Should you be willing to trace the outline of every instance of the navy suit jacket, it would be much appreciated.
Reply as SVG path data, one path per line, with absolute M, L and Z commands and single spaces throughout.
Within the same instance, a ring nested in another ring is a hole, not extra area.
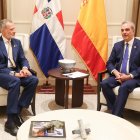
M 140 40 L 139 40 L 135 38 L 133 43 L 131 52 L 129 60 L 129 73 L 131 73 L 134 77 L 135 78 L 140 78 Z M 116 43 L 115 43 L 110 56 L 108 61 L 107 62 L 107 68 L 110 73 L 112 73 L 110 72 L 114 69 L 118 69 L 116 70 L 120 71 L 120 68 L 122 63 L 124 48 L 124 40 Z
M 11 40 L 11 44 L 13 48 L 13 58 L 15 62 L 16 66 L 15 70 L 18 71 L 20 68 L 21 70 L 23 66 L 25 66 L 29 68 L 29 64 L 27 59 L 25 57 L 22 47 L 20 40 L 13 38 Z M 1 36 L 0 38 L 0 73 L 9 73 L 8 64 L 8 56 L 6 48 L 3 40 Z

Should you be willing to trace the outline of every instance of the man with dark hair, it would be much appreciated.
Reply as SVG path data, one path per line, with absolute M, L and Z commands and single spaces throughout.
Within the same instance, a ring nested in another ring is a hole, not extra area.
M 0 30 L 2 35 L 0 37 L 0 86 L 5 89 L 8 90 L 7 105 L 7 120 L 5 124 L 5 131 L 15 136 L 17 135 L 18 127 L 23 123 L 20 118 L 20 115 L 22 108 L 26 107 L 27 108 L 29 106 L 32 99 L 35 93 L 38 82 L 38 78 L 36 76 L 32 75 L 29 69 L 30 69 L 28 61 L 25 57 L 24 54 L 20 40 L 14 38 L 15 34 L 15 27 L 14 23 L 10 20 L 6 19 L 0 21 Z M 21 95 L 20 94 L 20 86 L 24 86 L 24 89 Z
M 139 40 L 135 38 L 134 39 L 135 27 L 134 23 L 127 21 L 126 21 L 122 23 L 121 28 L 121 32 L 123 39 L 123 40 L 116 43 L 115 43 L 108 61 L 107 62 L 107 70 L 109 71 L 110 75 L 110 77 L 102 81 L 101 84 L 102 90 L 107 102 L 108 108 L 109 109 L 111 110 L 112 114 L 122 117 L 123 115 L 123 111 L 129 95 L 136 87 L 140 86 L 140 40 Z M 113 92 L 113 88 L 117 86 L 120 86 L 118 93 L 118 96 L 115 96 L 115 93 Z

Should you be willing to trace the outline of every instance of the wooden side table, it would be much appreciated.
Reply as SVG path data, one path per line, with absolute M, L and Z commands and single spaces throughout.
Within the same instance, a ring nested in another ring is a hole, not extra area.
M 55 102 L 59 105 L 64 106 L 67 110 L 68 106 L 68 102 L 69 86 L 69 81 L 72 80 L 72 107 L 80 107 L 83 103 L 83 96 L 84 82 L 84 78 L 86 78 L 90 75 L 87 75 L 82 77 L 74 78 L 70 78 L 63 75 L 62 76 L 62 72 L 60 68 L 55 68 L 57 69 L 53 69 L 49 71 L 48 70 L 48 75 L 54 78 L 55 78 Z M 78 71 L 88 74 L 88 72 L 86 70 L 75 68 L 74 71 Z

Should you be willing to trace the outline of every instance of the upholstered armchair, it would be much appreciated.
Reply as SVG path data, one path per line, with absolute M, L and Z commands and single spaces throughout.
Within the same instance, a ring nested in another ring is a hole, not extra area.
M 130 93 L 127 101 L 127 102 L 125 106 L 125 108 L 137 111 L 140 111 L 140 87 L 136 88 L 135 88 L 131 94 Z M 98 80 L 97 84 L 98 82 L 97 93 L 97 110 L 100 111 L 102 106 L 102 105 L 107 106 L 106 101 L 103 95 L 101 88 L 100 83 L 103 79 L 103 77 L 105 78 L 109 75 L 106 73 L 108 73 L 106 69 L 105 71 L 98 73 Z M 113 44 L 116 42 L 117 42 L 123 38 L 120 36 L 115 36 L 113 37 L 113 41 L 112 45 Z M 119 86 L 115 88 L 114 87 L 114 91 L 115 93 L 117 97 L 118 93 Z M 140 40 L 140 37 L 136 37 L 139 38 Z
M 29 50 L 29 35 L 28 34 L 18 33 L 16 34 L 16 38 L 20 40 L 22 44 L 25 55 L 28 60 L 29 58 L 27 57 L 27 53 Z M 1 87 L 0 88 L 0 106 L 6 106 L 7 104 L 7 97 L 8 91 L 4 89 Z M 36 114 L 35 109 L 35 94 L 34 96 L 30 105 L 31 105 L 31 108 L 34 116 Z M 31 71 L 32 73 L 36 75 L 36 72 L 32 70 Z M 22 86 L 21 88 L 21 92 L 23 90 Z

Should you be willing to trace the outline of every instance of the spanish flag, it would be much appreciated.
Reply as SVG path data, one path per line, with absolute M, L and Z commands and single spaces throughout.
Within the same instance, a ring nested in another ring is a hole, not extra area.
M 104 0 L 83 0 L 80 8 L 80 12 L 75 28 L 72 38 L 72 45 L 80 56 L 84 62 L 90 72 L 95 79 L 96 81 L 98 72 L 102 71 L 106 69 L 106 64 L 108 48 L 108 37 L 107 28 L 106 17 L 105 13 Z

